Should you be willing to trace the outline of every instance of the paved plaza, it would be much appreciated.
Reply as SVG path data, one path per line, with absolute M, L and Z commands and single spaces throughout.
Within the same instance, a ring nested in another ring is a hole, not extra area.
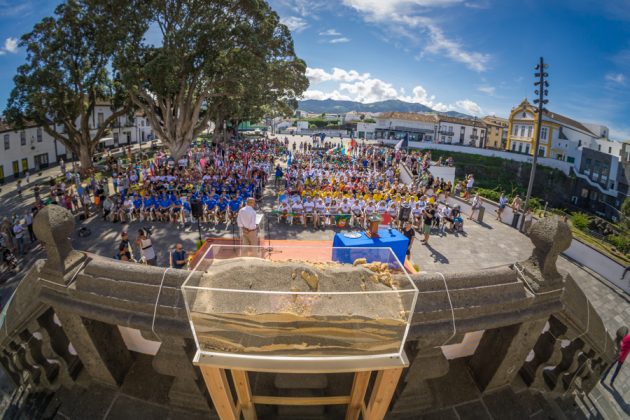
M 523 260 L 530 256 L 533 246 L 529 239 L 511 228 L 494 220 L 491 214 L 487 214 L 483 224 L 465 220 L 465 233 L 458 234 L 432 235 L 428 245 L 421 245 L 419 233 L 412 249 L 411 261 L 422 271 L 433 272 L 455 272 L 480 270 Z M 186 250 L 194 251 L 199 234 L 195 225 L 185 226 L 162 223 L 135 222 L 126 224 L 103 222 L 97 214 L 86 221 L 77 221 L 77 229 L 84 226 L 92 230 L 89 236 L 81 238 L 75 233 L 73 240 L 75 248 L 107 257 L 115 255 L 122 230 L 128 230 L 133 241 L 138 228 L 150 226 L 153 232 L 152 237 L 160 266 L 166 267 L 168 263 L 168 253 L 177 242 L 183 243 Z M 622 325 L 630 326 L 630 301 L 629 296 L 592 272 L 561 257 L 559 261 L 560 271 L 571 275 L 585 292 L 598 312 L 611 335 Z M 630 369 L 626 366 L 622 370 L 617 380 L 615 388 L 599 385 L 589 397 L 591 401 L 586 401 L 584 410 L 601 410 L 600 416 L 607 418 L 622 418 L 630 415 L 630 409 L 627 403 L 630 399 Z M 279 224 L 274 216 L 268 213 L 265 238 L 276 240 L 322 240 L 331 242 L 338 229 L 319 230 Z M 13 182 L 2 187 L 0 194 L 0 211 L 4 216 L 23 211 L 32 200 L 32 188 L 27 188 L 22 198 L 17 197 Z M 46 257 L 41 246 L 35 244 L 29 254 L 21 259 L 22 273 L 11 277 L 6 273 L 0 291 L 3 305 L 32 260 Z M 202 225 L 203 238 L 232 238 L 232 226 L 211 227 Z M 276 207 L 276 192 L 271 186 L 266 189 L 263 201 L 258 206 L 259 212 L 270 212 Z M 44 172 L 41 177 L 31 177 L 31 187 L 35 181 L 45 184 L 49 176 L 59 172 L 57 167 Z M 134 254 L 138 256 L 138 250 L 134 245 Z

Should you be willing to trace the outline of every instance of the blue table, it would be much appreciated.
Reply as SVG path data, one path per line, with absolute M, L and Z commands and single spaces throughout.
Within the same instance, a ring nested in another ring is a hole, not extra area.
M 390 248 L 402 265 L 404 263 L 409 242 L 409 239 L 396 229 L 379 229 L 379 238 L 374 239 L 367 237 L 363 231 L 361 237 L 355 239 L 345 237 L 343 233 L 336 234 L 333 241 L 333 253 L 332 257 L 333 261 L 352 264 L 356 258 L 366 258 L 368 262 L 379 261 L 392 263 L 395 261 L 383 261 L 386 257 L 382 251 L 373 250 L 375 252 L 356 250 L 357 252 L 344 251 L 344 248 Z

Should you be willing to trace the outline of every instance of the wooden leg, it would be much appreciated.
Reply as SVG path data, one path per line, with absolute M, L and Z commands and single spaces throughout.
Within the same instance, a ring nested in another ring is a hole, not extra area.
M 234 402 L 224 369 L 205 366 L 200 366 L 202 374 L 216 410 L 221 420 L 237 420 L 238 418 L 236 408 Z
M 366 418 L 369 420 L 379 420 L 383 419 L 389 407 L 403 369 L 399 368 L 397 369 L 392 369 L 382 370 L 378 372 L 374 386 L 366 412 L 367 412 Z
M 252 395 L 247 372 L 240 370 L 231 370 L 231 372 L 239 402 L 241 406 L 243 414 L 245 420 L 255 420 L 257 419 L 255 407 L 252 401 Z
M 350 397 L 350 402 L 347 409 L 345 420 L 358 420 L 365 397 L 372 371 L 367 371 L 365 372 L 356 372 L 355 374 Z

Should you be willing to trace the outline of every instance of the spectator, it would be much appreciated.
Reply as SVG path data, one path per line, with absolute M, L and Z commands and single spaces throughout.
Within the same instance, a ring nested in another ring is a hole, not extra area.
M 405 221 L 404 225 L 403 226 L 403 232 L 402 230 L 403 235 L 409 239 L 409 242 L 408 247 L 406 253 L 408 259 L 411 260 L 410 255 L 411 250 L 413 243 L 415 239 L 415 231 L 412 226 L 412 222 L 410 221 Z
M 421 242 L 426 245 L 428 245 L 430 233 L 431 233 L 431 228 L 434 216 L 435 216 L 435 210 L 433 209 L 433 205 L 429 203 L 423 211 L 423 223 L 424 221 L 423 230 L 424 238 Z
M 522 201 L 518 194 L 516 195 L 511 204 L 511 207 L 514 213 L 517 214 L 519 213 L 521 209 Z
M 504 193 L 502 192 L 500 197 L 499 200 L 499 206 L 497 210 L 497 220 L 501 222 L 502 222 L 502 214 L 506 207 L 508 202 L 508 200 Z
M 605 379 L 608 375 L 612 369 L 612 368 L 616 366 L 615 370 L 610 381 L 610 385 L 613 386 L 616 378 L 621 368 L 627 357 L 630 352 L 630 334 L 628 334 L 628 327 L 621 327 L 617 332 L 617 338 L 616 340 L 618 348 L 618 354 L 617 358 L 608 368 L 605 372 L 601 379 L 601 383 L 603 384 Z
M 12 230 L 17 243 L 18 251 L 19 255 L 24 255 L 25 248 L 24 235 L 24 228 L 23 228 L 20 220 L 16 220 Z
M 31 209 L 25 211 L 24 217 L 25 223 L 27 227 L 28 232 L 30 241 L 32 243 L 36 241 L 37 240 L 33 230 L 33 226 L 34 209 L 35 209 L 36 212 L 36 208 L 31 208 Z
M 186 266 L 187 262 L 187 252 L 183 250 L 183 246 L 181 243 L 177 243 L 174 251 L 171 252 L 170 259 L 170 266 L 178 269 L 182 269 Z
M 482 205 L 482 201 L 480 196 L 478 192 L 474 197 L 472 201 L 472 208 L 469 220 L 473 220 L 474 215 L 476 211 L 480 209 Z

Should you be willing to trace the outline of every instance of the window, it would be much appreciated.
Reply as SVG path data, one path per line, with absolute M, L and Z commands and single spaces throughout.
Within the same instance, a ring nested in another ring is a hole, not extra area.
M 43 136 L 42 129 L 43 128 L 39 127 L 37 129 L 37 142 L 40 143 L 43 141 Z
M 519 143 L 518 148 L 518 152 L 521 153 L 522 153 L 522 144 Z
M 100 111 L 97 115 L 97 127 L 101 127 L 104 121 L 104 114 L 101 112 Z
M 540 157 L 544 157 L 545 155 L 545 149 L 546 148 L 542 147 L 540 148 L 539 148 L 538 152 L 538 156 Z
M 580 141 L 579 139 L 578 146 L 579 147 L 581 147 L 582 143 L 581 139 Z
M 525 152 L 525 154 L 529 154 L 530 150 L 530 146 L 528 145 L 526 145 Z
M 527 118 L 527 116 L 526 112 L 523 112 L 522 116 L 523 118 Z
M 608 153 L 611 154 L 612 154 L 612 147 L 609 147 L 609 149 Z
M 10 136 L 9 134 L 5 134 L 4 137 L 4 150 L 9 150 L 10 146 Z
M 547 140 L 547 134 L 548 130 L 547 127 L 542 127 L 541 132 L 541 139 Z
M 584 188 L 581 191 L 581 197 L 583 198 L 587 198 L 589 193 L 588 189 Z
M 527 137 L 530 138 L 532 137 L 532 126 L 528 126 Z
M 567 162 L 569 163 L 573 163 L 575 162 L 575 158 L 573 157 L 567 157 Z
M 20 133 L 20 142 L 21 146 L 27 145 L 26 144 L 26 133 L 23 129 Z
M 601 151 L 601 145 L 598 145 L 598 151 Z
M 518 134 L 518 130 L 519 126 L 518 125 L 514 125 L 513 132 L 513 136 L 517 136 Z

